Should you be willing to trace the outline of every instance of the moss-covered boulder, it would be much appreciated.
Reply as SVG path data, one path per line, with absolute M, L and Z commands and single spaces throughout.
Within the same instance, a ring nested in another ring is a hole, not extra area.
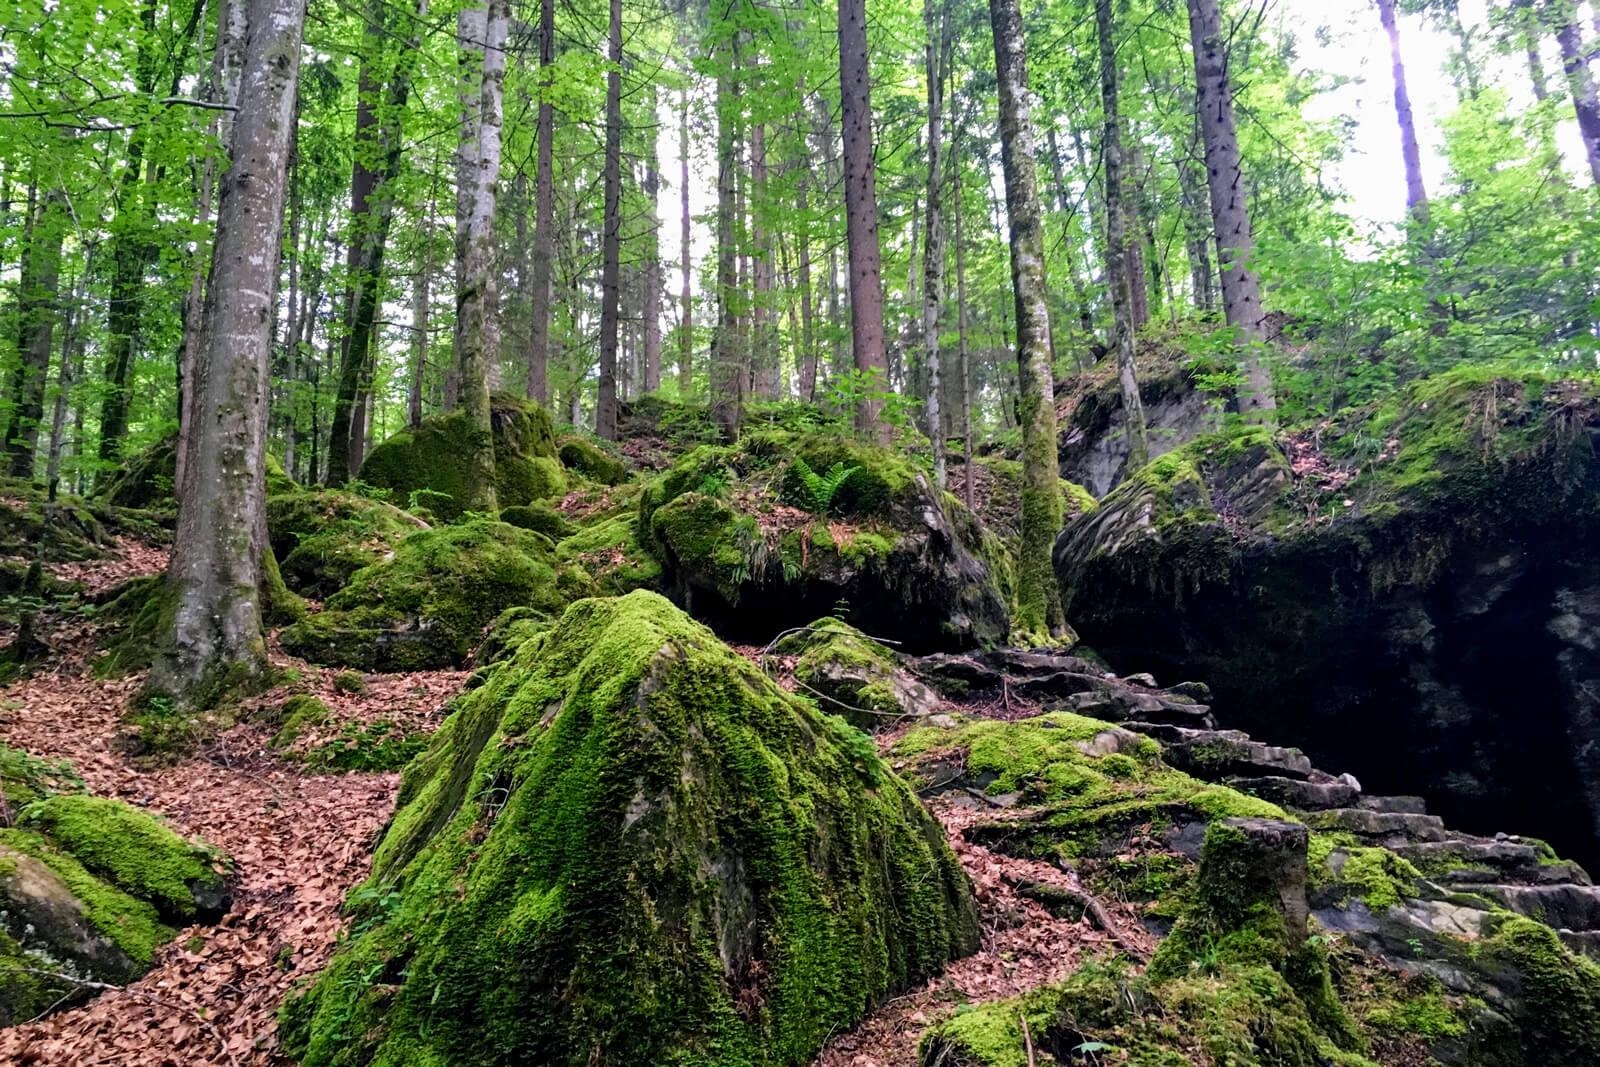
M 303 596 L 324 600 L 338 591 L 357 570 L 384 559 L 402 537 L 428 525 L 387 503 L 333 490 L 294 491 L 267 496 L 267 520 L 269 540 L 286 587 Z
M 499 514 L 500 521 L 546 535 L 553 541 L 558 541 L 575 533 L 575 527 L 559 512 L 543 504 L 535 503 L 504 508 Z
M 427 752 L 406 771 L 396 815 L 379 847 L 353 938 L 314 986 L 286 1004 L 280 1031 L 289 1054 L 311 1065 L 749 1065 L 806 1064 L 828 1035 L 977 945 L 976 917 L 968 886 L 939 829 L 906 786 L 886 770 L 867 737 L 784 692 L 664 598 L 641 590 L 625 597 L 580 601 L 551 630 L 534 636 L 459 703 Z
M 570 470 L 577 471 L 590 480 L 601 485 L 612 486 L 619 484 L 627 478 L 628 470 L 621 460 L 594 441 L 584 437 L 570 436 L 561 441 L 558 455 L 563 465 Z
M 467 484 L 467 467 L 474 431 L 465 415 L 458 411 L 425 419 L 419 426 L 396 433 L 373 449 L 360 467 L 359 478 L 371 486 L 392 491 L 394 504 L 409 510 L 425 509 L 445 522 L 460 517 Z M 497 501 L 503 508 L 561 496 L 568 481 L 558 459 L 548 414 L 537 403 L 499 392 L 490 397 Z
M 232 902 L 229 885 L 218 869 L 226 859 L 207 846 L 184 840 L 154 817 L 119 801 L 87 796 L 70 765 L 42 761 L 15 750 L 0 748 L 0 771 L 12 824 L 0 830 L 0 1026 L 29 1020 L 52 1009 L 81 1002 L 93 992 L 70 978 L 124 985 L 147 971 L 158 947 L 175 937 L 177 927 L 217 920 Z
M 877 731 L 907 717 L 924 717 L 937 713 L 941 705 L 940 695 L 898 664 L 892 651 L 841 620 L 826 617 L 782 639 L 773 650 L 779 655 L 795 657 L 793 671 L 796 682 L 827 712 L 841 716 L 864 731 Z
M 312 662 L 375 671 L 437 669 L 461 665 L 482 638 L 485 628 L 505 609 L 520 605 L 556 613 L 572 600 L 589 592 L 589 578 L 578 568 L 558 562 L 549 537 L 493 520 L 476 518 L 470 522 L 418 531 L 398 541 L 391 556 L 354 573 L 346 585 L 326 602 L 325 609 L 284 630 L 279 637 L 285 649 Z
M 648 486 L 640 503 L 640 527 L 663 566 L 665 583 L 695 615 L 732 634 L 764 642 L 779 630 L 837 612 L 869 634 L 901 642 L 912 652 L 996 645 L 1008 636 L 1009 617 L 999 578 L 1005 568 L 998 545 L 955 497 L 932 488 L 929 478 L 902 455 L 845 438 L 770 430 L 748 435 L 735 447 L 701 446 Z
M 1112 663 L 1207 682 L 1221 721 L 1305 750 L 1380 792 L 1421 792 L 1438 815 L 1484 832 L 1508 825 L 1537 827 L 1564 853 L 1593 866 L 1600 858 L 1600 646 L 1591 638 L 1600 622 L 1600 386 L 1529 368 L 1477 365 L 1419 380 L 1377 404 L 1351 411 L 1313 433 L 1277 436 L 1258 428 L 1201 438 L 1154 461 L 1066 527 L 1056 546 L 1056 567 L 1079 635 Z

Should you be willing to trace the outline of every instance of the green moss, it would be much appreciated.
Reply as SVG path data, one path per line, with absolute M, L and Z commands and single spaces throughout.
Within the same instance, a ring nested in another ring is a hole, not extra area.
M 1318 887 L 1336 885 L 1344 891 L 1346 899 L 1353 896 L 1362 900 L 1375 913 L 1397 905 L 1405 898 L 1417 896 L 1417 881 L 1423 876 L 1410 862 L 1386 849 L 1359 845 L 1353 835 L 1339 832 L 1317 832 L 1312 834 L 1308 850 L 1308 863 L 1311 884 Z M 1337 874 L 1331 869 L 1330 860 L 1336 853 L 1340 864 Z
M 570 470 L 576 470 L 592 481 L 607 486 L 617 485 L 627 478 L 627 469 L 621 461 L 609 452 L 600 444 L 583 437 L 570 436 L 560 442 L 559 455 L 562 464 Z
M 426 419 L 420 426 L 394 435 L 373 449 L 362 464 L 359 477 L 366 483 L 393 492 L 395 504 L 410 509 L 412 496 L 442 519 L 453 520 L 461 515 L 463 501 L 468 499 L 468 458 L 473 453 L 475 431 L 467 417 L 459 411 Z M 496 493 L 501 506 L 521 505 L 564 492 L 566 479 L 558 461 L 548 415 L 538 404 L 499 392 L 491 397 Z
M 179 926 L 191 921 L 198 915 L 197 894 L 201 900 L 220 898 L 224 882 L 213 866 L 224 859 L 213 848 L 189 843 L 153 817 L 117 800 L 63 793 L 32 804 L 22 813 L 21 826 L 40 831 L 92 873 L 124 892 L 153 904 L 164 920 Z
M 1394 1001 L 1372 1009 L 1366 1016 L 1366 1023 L 1384 1030 L 1415 1035 L 1431 1041 L 1447 1037 L 1463 1037 L 1468 1032 L 1469 1022 L 1462 1011 L 1444 996 L 1436 978 L 1424 974 L 1421 978 L 1422 988 L 1408 989 L 1403 996 Z
M 1567 951 L 1551 927 L 1519 916 L 1507 916 L 1493 937 L 1475 947 L 1478 961 L 1489 968 L 1508 967 L 1518 976 L 1521 995 L 1518 1017 L 1522 1058 L 1504 1061 L 1576 1066 L 1600 1062 L 1600 964 Z
M 503 508 L 499 515 L 499 520 L 521 528 L 538 532 L 558 541 L 575 533 L 575 528 L 563 515 L 542 504 L 529 504 Z
M 1054 990 L 1044 989 L 1020 996 L 982 1003 L 961 1005 L 945 1020 L 925 1033 L 919 1045 L 919 1054 L 924 1064 L 947 1064 L 971 1067 L 1027 1067 L 1030 1062 L 1020 1019 L 1026 1017 L 1037 1049 L 1053 1019 L 1058 996 Z
M 365 678 L 360 672 L 347 670 L 340 673 L 334 678 L 333 684 L 335 689 L 340 692 L 358 695 L 367 692 L 369 688 Z
M 316 490 L 268 495 L 267 518 L 270 545 L 279 559 L 284 581 L 297 593 L 323 600 L 337 592 L 357 570 L 383 559 L 401 538 L 420 528 L 420 522 L 389 504 L 342 491 Z
M 35 757 L 23 751 L 0 744 L 0 789 L 9 810 L 15 812 L 34 802 L 57 794 L 86 792 L 85 783 L 72 764 L 67 760 L 52 761 Z
M 283 748 L 291 744 L 309 729 L 326 725 L 331 717 L 329 710 L 320 698 L 307 694 L 296 694 L 283 701 L 278 714 L 281 725 L 271 742 L 274 748 Z
M 634 515 L 625 513 L 594 519 L 559 542 L 556 547 L 557 559 L 583 567 L 590 575 L 598 591 L 619 595 L 656 585 L 661 574 L 661 564 L 643 545 Z
M 587 574 L 557 561 L 550 540 L 543 535 L 487 519 L 475 519 L 470 522 L 420 531 L 400 541 L 391 557 L 355 573 L 343 590 L 327 601 L 325 610 L 284 631 L 279 637 L 286 649 L 311 661 L 370 670 L 437 669 L 461 664 L 481 639 L 485 627 L 504 609 L 522 605 L 553 613 L 592 589 Z
M 915 796 L 866 750 L 870 765 L 845 747 L 836 725 L 782 690 L 659 596 L 642 592 L 574 604 L 554 629 L 534 635 L 462 699 L 428 750 L 406 770 L 396 815 L 375 857 L 373 880 L 353 897 L 359 931 L 313 988 L 288 1003 L 282 1029 L 287 1050 L 306 1064 L 587 1064 L 596 1056 L 616 1064 L 805 1064 L 831 1031 L 854 1024 L 872 1003 L 914 984 L 977 939 L 965 877 Z

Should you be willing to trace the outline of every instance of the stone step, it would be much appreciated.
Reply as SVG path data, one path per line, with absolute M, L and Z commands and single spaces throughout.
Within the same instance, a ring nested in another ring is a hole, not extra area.
M 1485 884 L 1464 884 L 1456 888 L 1489 898 L 1509 910 L 1544 923 L 1556 929 L 1578 932 L 1600 932 L 1600 887 L 1565 883 L 1546 885 Z
M 1124 686 L 1069 694 L 1059 707 L 1082 715 L 1122 724 L 1134 721 L 1182 726 L 1193 728 L 1207 728 L 1215 724 L 1208 706 L 1182 703 L 1166 699 L 1159 694 Z
M 1346 831 L 1355 834 L 1371 844 L 1393 849 L 1420 843 L 1441 843 L 1449 841 L 1451 836 L 1441 819 L 1435 816 L 1402 813 L 1373 811 L 1357 807 L 1341 807 L 1307 814 L 1306 822 L 1317 829 Z
M 1593 960 L 1600 961 L 1600 931 L 1581 931 L 1559 930 L 1558 935 L 1565 945 L 1574 953 L 1586 956 Z
M 1391 796 L 1363 795 L 1356 800 L 1355 806 L 1364 810 L 1389 813 L 1422 815 L 1427 813 L 1424 798 L 1413 796 Z
M 1184 740 L 1166 745 L 1164 756 L 1171 766 L 1208 781 L 1221 781 L 1229 777 L 1282 777 L 1310 780 L 1315 770 L 1310 761 L 1300 750 L 1267 745 L 1235 731 L 1194 732 Z
M 1286 807 L 1308 811 L 1316 811 L 1345 808 L 1359 798 L 1359 787 L 1351 783 L 1338 780 L 1326 781 L 1304 780 L 1279 776 L 1239 777 L 1225 778 L 1225 784 L 1240 791 Z
M 1500 883 L 1506 881 L 1524 883 L 1540 881 L 1541 852 L 1533 846 L 1517 842 L 1458 837 L 1441 840 L 1411 842 L 1390 846 L 1392 850 L 1441 882 L 1465 886 Z

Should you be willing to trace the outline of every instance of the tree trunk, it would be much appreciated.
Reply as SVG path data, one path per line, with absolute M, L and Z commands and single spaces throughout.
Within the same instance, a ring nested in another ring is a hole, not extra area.
M 1148 443 L 1135 363 L 1134 334 L 1137 324 L 1131 277 L 1133 267 L 1124 256 L 1130 242 L 1125 226 L 1128 213 L 1124 210 L 1123 167 L 1119 107 L 1119 76 L 1111 0 L 1096 0 L 1095 6 L 1100 58 L 1100 74 L 1105 126 L 1102 147 L 1107 227 L 1106 255 L 1107 281 L 1113 306 L 1115 343 L 1119 383 L 1128 447 L 1127 472 L 1141 469 L 1148 461 Z
M 531 287 L 532 314 L 529 330 L 526 391 L 527 397 L 547 406 L 550 402 L 548 375 L 550 348 L 551 303 L 553 293 L 554 227 L 553 145 L 554 133 L 553 104 L 551 100 L 555 41 L 554 20 L 554 0 L 540 0 L 539 46 L 540 83 L 536 138 L 537 146 L 535 205 L 535 227 Z
M 64 316 L 60 365 L 53 411 L 45 476 L 48 501 L 54 502 L 57 496 L 66 422 L 72 386 L 77 376 L 87 283 L 94 261 L 94 248 L 90 245 L 81 271 L 74 284 L 69 287 L 69 296 Z
M 717 295 L 718 317 L 711 341 L 708 384 L 711 421 L 720 427 L 725 439 L 731 441 L 738 435 L 744 386 L 744 366 L 737 345 L 738 327 L 736 306 L 737 258 L 734 127 L 736 102 L 731 70 L 718 73 L 716 106 L 717 112 Z
M 1571 0 L 1552 0 L 1548 8 L 1548 16 L 1555 30 L 1582 140 L 1594 183 L 1600 188 L 1600 96 L 1583 50 L 1583 42 L 1575 3 Z
M 1135 144 L 1128 150 L 1123 178 L 1124 184 L 1121 200 L 1124 211 L 1126 246 L 1126 272 L 1131 300 L 1132 323 L 1136 332 L 1148 323 L 1151 313 L 1148 270 L 1144 254 L 1141 156 L 1135 134 Z
M 485 512 L 497 510 L 489 394 L 490 368 L 499 361 L 499 338 L 496 311 L 495 233 L 494 228 L 496 189 L 501 153 L 502 96 L 509 11 L 509 0 L 488 0 L 486 7 L 464 8 L 457 17 L 462 69 L 461 102 L 462 111 L 457 178 L 456 259 L 457 304 L 456 351 L 459 402 L 472 427 L 474 440 L 467 473 L 464 509 Z
M 179 710 L 208 707 L 231 693 L 261 689 L 272 681 L 263 632 L 263 561 L 267 552 L 265 514 L 265 454 L 272 310 L 276 302 L 286 180 L 305 7 L 302 0 L 250 0 L 238 113 L 231 132 L 230 166 L 224 176 L 194 376 L 188 380 L 196 414 L 167 580 L 175 605 L 173 629 L 161 642 L 145 687 L 146 695 L 167 694 Z
M 680 95 L 679 147 L 681 215 L 680 224 L 680 259 L 681 279 L 678 371 L 680 400 L 687 402 L 693 398 L 693 312 L 691 282 L 691 216 L 689 150 L 689 104 L 688 89 L 686 84 Z
M 958 348 L 959 404 L 963 440 L 965 475 L 964 498 L 969 511 L 974 508 L 974 476 L 971 410 L 971 379 L 965 261 L 963 234 L 963 206 L 960 158 L 959 154 L 960 134 L 958 129 L 952 136 L 950 145 L 951 161 L 953 237 L 955 246 L 956 294 L 958 326 Z M 954 87 L 952 87 L 952 114 L 954 110 Z
M 1408 91 L 1396 17 L 1396 0 L 1376 0 L 1380 18 L 1390 45 L 1395 106 L 1401 137 L 1402 153 L 1406 179 L 1408 212 L 1417 223 L 1427 225 L 1429 218 L 1429 207 L 1421 170 L 1420 151 L 1414 125 L 1413 112 Z M 1192 27 L 1195 19 L 1195 5 L 1191 0 L 1190 8 Z M 1206 0 L 1214 5 L 1217 0 Z
M 767 222 L 769 170 L 766 145 L 766 125 L 758 122 L 753 126 L 751 140 L 751 181 L 753 190 L 751 216 L 753 228 L 753 283 L 754 291 L 752 347 L 753 392 L 761 399 L 771 401 L 779 397 L 779 355 L 777 345 L 773 295 L 775 278 L 772 236 Z
M 1190 267 L 1194 303 L 1199 311 L 1207 313 L 1214 311 L 1215 301 L 1210 246 L 1209 218 L 1203 201 L 1202 180 L 1191 158 L 1177 160 L 1181 204 L 1186 232 L 1186 252 Z
M 1057 425 L 1049 351 L 1049 329 L 1043 234 L 1037 184 L 1035 143 L 1028 86 L 1022 18 L 1017 0 L 989 0 L 999 91 L 999 127 L 1010 229 L 1010 259 L 1017 321 L 1018 415 L 1023 437 L 1023 472 L 1021 494 L 1021 534 L 1018 558 L 1016 634 L 1038 638 L 1065 632 L 1066 625 L 1052 562 L 1052 548 L 1064 520 L 1057 454 Z
M 809 403 L 815 401 L 818 363 L 815 342 L 811 248 L 811 224 L 809 198 L 810 174 L 810 161 L 802 159 L 799 164 L 796 190 L 798 219 L 797 232 L 798 281 L 800 308 L 800 335 L 801 355 L 799 363 L 799 389 L 801 399 Z M 801 134 L 802 150 L 806 143 L 805 135 Z
M 659 240 L 661 221 L 658 206 L 659 184 L 659 165 L 655 119 L 658 109 L 656 88 L 652 82 L 648 96 L 648 110 L 652 120 L 646 132 L 647 146 L 643 190 L 647 205 L 649 229 L 646 239 L 646 258 L 642 274 L 643 302 L 641 387 L 644 392 L 656 393 L 661 387 L 661 329 L 660 325 L 662 276 Z
M 945 438 L 941 422 L 940 398 L 941 382 L 939 318 L 943 300 L 944 247 L 941 204 L 944 82 L 950 48 L 947 11 L 943 0 L 924 0 L 924 18 L 927 41 L 925 47 L 928 119 L 928 168 L 926 186 L 926 236 L 924 244 L 922 328 L 928 383 L 926 407 L 928 432 L 932 446 L 936 484 L 942 490 L 946 485 Z
M 1238 331 L 1245 346 L 1243 361 L 1244 383 L 1239 400 L 1240 409 L 1250 421 L 1270 423 L 1276 406 L 1270 367 L 1265 359 L 1262 307 L 1258 279 L 1249 262 L 1253 252 L 1253 240 L 1236 134 L 1231 88 L 1227 73 L 1227 39 L 1223 36 L 1219 0 L 1188 0 L 1188 4 L 1214 231 L 1218 246 L 1225 320 Z
M 1053 124 L 1045 130 L 1058 204 L 1064 228 L 1070 227 L 1074 213 L 1065 176 L 1065 167 L 1055 128 Z M 1086 342 L 1093 340 L 1095 334 L 1093 316 L 1088 294 L 1082 277 L 1077 267 L 1076 257 L 1073 257 L 1070 270 L 1078 320 Z
M 20 283 L 17 311 L 20 360 L 14 373 L 11 394 L 15 404 L 4 440 L 12 477 L 32 479 L 56 321 L 59 313 L 59 278 L 64 238 L 69 222 L 66 192 L 54 189 L 45 195 L 32 223 L 25 253 L 27 264 Z
M 374 327 L 382 291 L 383 264 L 395 206 L 393 185 L 399 176 L 402 159 L 402 127 L 414 67 L 421 48 L 420 28 L 427 15 L 428 0 L 417 0 L 413 33 L 395 52 L 388 88 L 382 89 L 377 75 L 390 48 L 384 0 L 371 0 L 366 16 L 365 49 L 359 76 L 351 187 L 351 221 L 344 317 L 344 340 L 339 381 L 331 419 L 327 477 L 327 485 L 344 484 L 359 467 L 365 443 L 366 403 L 376 350 Z
M 605 155 L 604 162 L 604 207 L 602 257 L 602 304 L 600 326 L 600 367 L 597 389 L 595 433 L 603 439 L 616 441 L 618 328 L 620 297 L 619 271 L 621 210 L 621 71 L 622 57 L 621 0 L 609 0 L 609 66 L 607 78 Z
M 882 394 L 888 387 L 878 224 L 872 140 L 867 27 L 864 0 L 838 0 L 842 128 L 852 345 L 855 369 L 864 377 L 865 394 L 859 401 L 856 415 L 857 429 L 885 445 L 890 442 L 890 426 L 881 419 Z

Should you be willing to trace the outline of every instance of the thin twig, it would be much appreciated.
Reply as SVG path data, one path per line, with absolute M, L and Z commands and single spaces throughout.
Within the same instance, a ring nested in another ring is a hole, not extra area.
M 1028 1067 L 1036 1067 L 1035 1055 L 1028 1023 L 1025 1014 L 1019 1013 L 1023 1035 L 1025 1040 L 1025 1045 Z
M 231 1067 L 239 1067 L 238 1061 L 233 1055 L 220 1031 L 198 1011 L 147 992 L 113 984 L 77 978 L 73 976 L 41 969 L 9 964 L 0 964 L 4 969 L 21 972 L 68 983 L 92 990 L 120 992 L 145 999 L 161 1007 L 180 1012 L 192 1014 L 217 1042 Z

